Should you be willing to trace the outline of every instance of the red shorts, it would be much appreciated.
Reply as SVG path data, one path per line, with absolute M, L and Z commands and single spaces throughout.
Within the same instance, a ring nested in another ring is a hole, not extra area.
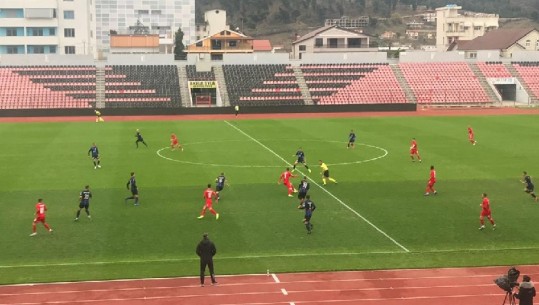
M 491 216 L 491 211 L 489 210 L 482 210 L 481 215 L 483 217 L 487 217 Z
M 472 140 L 474 139 L 474 135 L 473 134 L 469 134 L 469 139 Z
M 436 180 L 429 180 L 428 182 L 428 186 L 431 187 L 436 183 Z
M 172 144 L 170 145 L 175 146 L 179 144 L 177 140 L 176 141 L 172 141 Z
M 39 215 L 34 219 L 34 223 L 40 222 L 45 223 L 45 215 Z
M 416 149 L 410 149 L 410 154 L 413 155 L 417 155 L 418 154 L 418 150 Z
M 207 208 L 211 208 L 213 203 L 211 200 L 207 200 L 205 203 L 205 205 Z
M 284 182 L 284 184 L 288 189 L 293 188 L 291 183 L 289 182 Z

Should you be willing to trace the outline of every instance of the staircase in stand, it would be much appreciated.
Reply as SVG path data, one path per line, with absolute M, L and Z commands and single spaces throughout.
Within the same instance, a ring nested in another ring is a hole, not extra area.
M 406 100 L 412 103 L 417 103 L 417 100 L 415 95 L 413 91 L 410 87 L 402 71 L 398 65 L 399 64 L 391 64 L 390 66 L 396 78 L 399 83 L 405 94 Z
M 294 66 L 293 68 L 294 74 L 298 83 L 302 96 L 303 99 L 306 105 L 313 105 L 314 103 L 308 87 L 305 80 L 303 73 L 300 67 L 298 66 Z
M 191 103 L 190 92 L 188 84 L 187 70 L 185 65 L 182 65 L 177 67 L 178 71 L 179 83 L 180 91 L 180 95 L 182 107 L 191 107 L 192 105 Z
M 96 108 L 101 109 L 105 108 L 105 100 L 106 96 L 105 89 L 106 91 L 105 80 L 106 82 L 105 73 L 105 66 L 103 65 L 96 65 Z
M 538 97 L 534 95 L 533 91 L 531 89 L 523 79 L 520 74 L 511 63 L 504 63 L 504 65 L 509 72 L 510 72 L 513 77 L 517 78 L 517 79 L 528 94 L 530 97 L 530 102 L 533 104 L 537 104 L 539 103 L 539 99 Z
M 479 68 L 476 63 L 471 63 L 471 61 L 468 65 L 474 74 L 487 95 L 488 96 L 491 103 L 498 103 L 501 101 L 500 100 L 486 79 L 486 78 Z
M 226 83 L 223 67 L 219 65 L 219 66 L 213 66 L 215 78 L 216 79 L 219 90 L 220 95 L 223 105 L 223 106 L 227 107 L 231 106 Z

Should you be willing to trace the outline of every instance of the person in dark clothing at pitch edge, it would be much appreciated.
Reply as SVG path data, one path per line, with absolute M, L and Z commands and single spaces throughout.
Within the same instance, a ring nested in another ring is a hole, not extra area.
M 518 292 L 514 295 L 516 298 L 520 300 L 518 305 L 533 305 L 533 298 L 535 297 L 536 293 L 535 287 L 531 281 L 531 279 L 528 275 L 524 275 L 523 278 L 523 282 L 521 282 L 518 288 Z
M 218 284 L 215 278 L 213 262 L 213 257 L 217 251 L 214 243 L 208 239 L 208 233 L 203 233 L 203 239 L 199 243 L 196 249 L 196 253 L 200 258 L 200 279 L 201 287 L 204 287 L 205 276 L 205 272 L 206 266 L 208 266 L 212 283 L 212 285 Z

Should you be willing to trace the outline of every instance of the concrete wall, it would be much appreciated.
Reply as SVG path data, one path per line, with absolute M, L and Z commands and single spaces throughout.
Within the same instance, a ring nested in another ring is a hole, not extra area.
M 88 55 L 87 56 L 81 55 L 53 55 L 35 54 L 30 55 L 0 55 L 0 66 L 23 65 L 94 65 L 95 63 L 93 57 Z

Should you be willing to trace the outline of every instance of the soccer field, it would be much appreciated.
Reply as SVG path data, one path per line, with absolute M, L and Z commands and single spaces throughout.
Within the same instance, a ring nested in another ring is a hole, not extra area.
M 538 178 L 539 126 L 535 115 L 513 116 L 445 117 L 373 117 L 314 119 L 175 121 L 48 123 L 0 123 L 2 172 L 0 179 L 0 284 L 34 282 L 194 275 L 198 273 L 198 259 L 194 250 L 204 231 L 217 244 L 216 273 L 221 274 L 299 271 L 529 264 L 539 263 L 538 204 L 523 191 L 522 170 Z M 297 198 L 288 198 L 285 186 L 277 184 L 280 173 L 294 161 L 294 154 L 301 145 L 313 173 L 300 166 L 296 172 L 311 178 L 311 196 L 317 207 L 312 219 L 314 233 L 307 236 Z M 202 192 L 223 171 L 229 182 L 214 208 L 222 215 L 217 221 L 209 212 L 203 220 L 197 219 L 203 204 Z M 34 206 L 39 197 L 48 205 L 47 221 L 55 231 L 50 234 L 38 223 L 38 236 L 30 237 Z M 481 195 L 488 192 L 497 229 L 478 231 Z M 93 195 L 90 208 L 93 220 L 87 220 L 83 211 L 79 222 L 74 222 L 79 193 L 89 183 Z M 140 195 L 140 207 L 123 201 L 129 194 L 125 184 L 133 170 L 136 174 Z M 437 169 L 437 196 L 423 196 L 431 164 Z M 339 183 L 322 186 L 318 159 L 328 163 L 331 174 Z M 93 141 L 100 149 L 102 169 L 95 169 L 87 153 Z M 411 163 L 408 151 L 412 136 L 416 138 L 423 163 Z M 170 132 L 175 132 L 184 146 L 184 152 L 168 149 Z M 358 137 L 356 149 L 345 149 L 349 130 L 354 129 Z M 467 141 L 467 125 L 473 126 L 478 144 L 474 147 Z M 135 129 L 140 130 L 149 146 L 135 147 Z

